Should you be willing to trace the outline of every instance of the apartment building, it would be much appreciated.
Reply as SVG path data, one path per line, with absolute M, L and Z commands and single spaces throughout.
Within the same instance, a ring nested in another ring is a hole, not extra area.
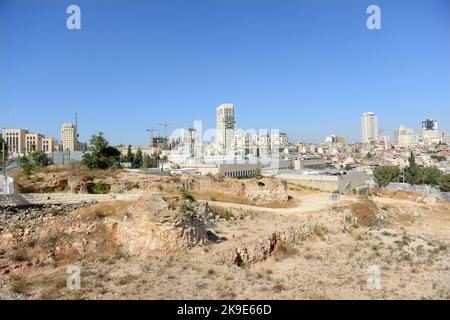
M 418 140 L 418 135 L 415 135 L 413 129 L 408 128 L 404 125 L 401 125 L 400 127 L 394 130 L 394 143 L 399 146 L 406 147 L 414 146 L 417 145 L 419 138 Z

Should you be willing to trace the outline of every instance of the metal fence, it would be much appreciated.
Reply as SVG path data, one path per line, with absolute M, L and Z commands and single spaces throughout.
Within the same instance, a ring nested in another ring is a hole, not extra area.
M 426 185 L 411 185 L 407 183 L 391 183 L 382 188 L 393 190 L 400 190 L 409 192 L 413 192 L 425 194 L 425 195 L 438 197 L 446 201 L 450 201 L 450 192 L 441 192 L 440 190 L 430 186 Z
M 60 165 L 64 165 L 69 164 L 73 162 L 78 162 L 82 160 L 83 152 L 77 151 L 63 151 L 65 152 L 60 152 L 48 153 L 47 156 L 53 164 Z M 6 170 L 5 170 L 7 174 L 11 173 L 20 169 L 20 165 L 17 157 L 13 159 L 9 159 L 6 166 Z

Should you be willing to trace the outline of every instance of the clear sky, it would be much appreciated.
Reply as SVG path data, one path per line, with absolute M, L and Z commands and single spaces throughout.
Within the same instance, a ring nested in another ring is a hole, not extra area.
M 417 129 L 425 118 L 438 119 L 441 128 L 450 130 L 450 0 L 444 0 L 344 0 L 94 0 L 0 0 L 0 127 L 24 127 L 59 138 L 60 124 L 73 121 L 75 111 L 79 114 L 81 140 L 87 140 L 91 134 L 102 130 L 113 144 L 145 144 L 147 140 L 146 128 L 155 127 L 162 122 L 170 123 L 172 129 L 183 126 L 192 126 L 193 120 L 203 120 L 206 128 L 215 127 L 215 108 L 222 103 L 235 103 L 239 128 L 275 128 L 288 133 L 294 141 L 320 141 L 328 134 L 347 135 L 351 141 L 359 140 L 361 112 L 374 111 L 385 134 L 392 136 L 394 128 L 402 124 Z M 71 3 L 81 7 L 81 30 L 68 30 L 66 26 L 66 9 Z M 370 30 L 366 28 L 367 8 L 371 3 L 381 7 L 381 30 Z

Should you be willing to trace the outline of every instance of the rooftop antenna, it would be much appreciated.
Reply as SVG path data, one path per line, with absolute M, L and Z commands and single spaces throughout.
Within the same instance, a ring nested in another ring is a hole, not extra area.
M 78 127 L 78 116 L 76 112 L 75 114 L 75 125 L 77 136 L 77 138 L 79 138 Z

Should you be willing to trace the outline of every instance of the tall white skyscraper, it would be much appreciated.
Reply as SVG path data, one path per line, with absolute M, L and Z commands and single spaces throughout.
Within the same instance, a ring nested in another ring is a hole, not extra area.
M 64 151 L 76 151 L 78 150 L 77 135 L 77 127 L 74 125 L 70 123 L 66 123 L 62 125 L 61 132 L 61 142 L 63 150 Z
M 379 136 L 378 138 L 379 133 L 378 128 L 378 123 L 376 115 L 372 112 L 365 112 L 367 113 L 363 113 L 361 120 L 361 142 L 365 143 L 369 143 L 373 141 L 378 141 Z
M 235 109 L 233 104 L 221 104 L 217 109 L 216 126 L 217 124 L 216 139 L 219 148 L 223 152 L 231 151 L 234 145 L 234 139 L 236 128 L 236 118 Z

